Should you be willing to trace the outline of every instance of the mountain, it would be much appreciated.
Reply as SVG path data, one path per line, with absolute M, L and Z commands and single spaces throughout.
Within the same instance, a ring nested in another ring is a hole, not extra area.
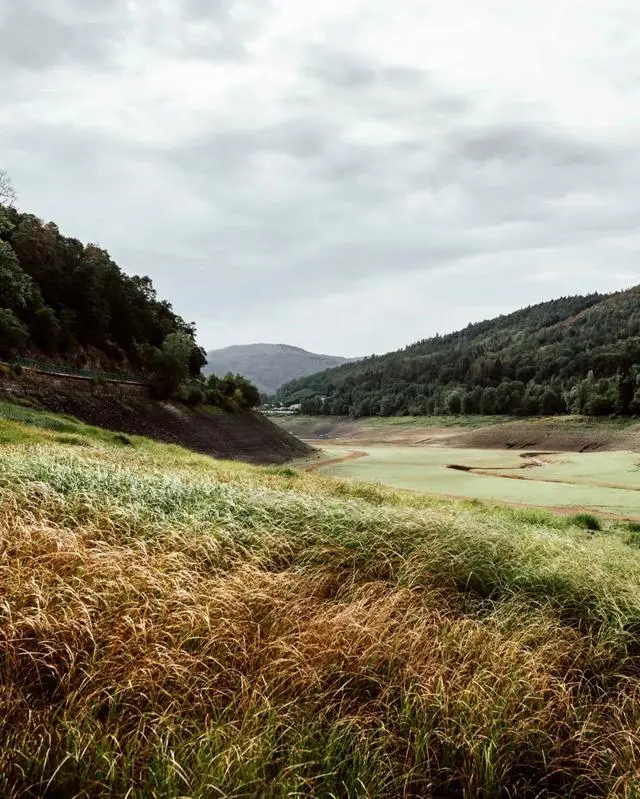
M 616 294 L 567 297 L 537 305 L 465 328 L 459 332 L 423 340 L 396 352 L 375 356 L 311 377 L 299 379 L 282 387 L 278 396 L 284 402 L 301 402 L 305 413 L 362 416 L 469 414 L 543 415 L 573 413 L 595 415 L 640 413 L 640 286 Z
M 283 384 L 292 380 L 326 370 L 348 362 L 346 358 L 312 353 L 300 348 L 282 344 L 254 344 L 250 345 L 237 345 L 210 351 L 207 355 L 207 364 L 203 370 L 205 375 L 213 373 L 221 377 L 228 372 L 241 374 L 249 379 L 265 394 L 274 394 Z

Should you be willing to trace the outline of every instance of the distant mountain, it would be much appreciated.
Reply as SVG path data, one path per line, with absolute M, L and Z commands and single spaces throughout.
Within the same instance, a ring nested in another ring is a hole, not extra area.
M 537 305 L 468 327 L 455 333 L 423 340 L 396 352 L 369 358 L 287 384 L 278 391 L 278 398 L 287 403 L 301 402 L 305 413 L 360 416 L 490 414 L 522 415 L 580 413 L 591 415 L 640 414 L 640 286 L 616 294 L 567 297 Z
M 205 376 L 212 373 L 223 377 L 227 372 L 238 373 L 250 379 L 263 394 L 274 394 L 281 386 L 290 381 L 345 364 L 350 359 L 334 356 L 312 353 L 300 348 L 282 344 L 253 344 L 251 345 L 236 345 L 207 352 L 207 365 L 202 369 Z

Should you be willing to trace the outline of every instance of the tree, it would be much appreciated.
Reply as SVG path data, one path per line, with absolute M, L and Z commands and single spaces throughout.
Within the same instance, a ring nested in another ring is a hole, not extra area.
M 22 269 L 17 257 L 10 245 L 0 240 L 0 307 L 17 310 L 25 307 L 34 295 L 34 283 Z
M 628 371 L 619 377 L 618 384 L 618 395 L 615 407 L 616 412 L 623 415 L 628 415 L 635 396 L 635 386 L 630 373 Z
M 539 413 L 545 416 L 548 416 L 562 413 L 566 411 L 566 406 L 564 401 L 560 395 L 551 388 L 547 388 L 542 395 L 539 402 Z
M 194 346 L 189 361 L 189 372 L 191 376 L 196 377 L 200 376 L 202 368 L 207 364 L 207 358 L 206 351 L 201 347 Z
M 0 170 L 0 206 L 13 206 L 16 200 L 16 194 L 8 174 L 4 171 Z
M 482 415 L 494 415 L 496 412 L 496 389 L 492 387 L 489 387 L 484 389 L 481 397 L 479 410 Z
M 60 341 L 61 331 L 61 325 L 54 311 L 48 307 L 42 307 L 36 311 L 30 325 L 30 334 L 33 341 L 40 349 L 46 352 L 56 352 Z
M 26 328 L 10 309 L 0 308 L 0 358 L 10 359 L 16 356 L 25 349 L 28 339 L 28 332 Z
M 446 396 L 445 401 L 445 408 L 448 415 L 460 415 L 462 408 L 462 400 L 463 396 L 460 391 L 453 391 Z
M 162 397 L 169 397 L 188 378 L 190 359 L 195 345 L 193 339 L 184 332 L 173 332 L 166 337 L 156 357 L 155 372 L 155 381 Z
M 240 392 L 241 400 L 240 404 L 244 407 L 250 408 L 259 407 L 261 400 L 259 391 L 257 388 L 250 380 L 240 375 L 235 375 L 236 389 Z

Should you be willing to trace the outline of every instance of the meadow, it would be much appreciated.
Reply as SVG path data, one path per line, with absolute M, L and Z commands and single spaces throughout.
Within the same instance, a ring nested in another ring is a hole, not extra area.
M 97 430 L 67 419 L 0 403 L 0 795 L 7 797 L 481 797 L 635 797 L 640 795 L 640 526 L 586 516 L 560 517 L 545 511 L 490 507 L 478 501 L 456 502 L 279 467 L 262 468 L 215 460 L 171 446 Z
M 640 519 L 640 455 L 636 452 L 554 453 L 542 456 L 542 462 L 535 466 L 533 454 L 514 451 L 465 449 L 445 447 L 425 447 L 357 444 L 357 452 L 363 453 L 363 457 L 348 459 L 321 467 L 320 471 L 342 478 L 386 484 L 393 487 L 442 495 L 554 508 L 583 510 Z M 334 461 L 350 452 L 344 447 L 321 443 L 328 458 Z

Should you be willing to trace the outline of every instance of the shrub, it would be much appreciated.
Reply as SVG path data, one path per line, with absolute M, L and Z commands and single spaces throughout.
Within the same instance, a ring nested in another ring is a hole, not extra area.
M 189 397 L 189 390 L 187 386 L 183 385 L 179 385 L 170 395 L 172 400 L 180 403 L 187 404 Z M 161 390 L 159 398 L 164 398 Z
M 573 525 L 592 532 L 598 531 L 602 531 L 603 528 L 600 519 L 588 513 L 581 513 L 570 517 L 569 522 Z
M 298 472 L 294 469 L 289 467 L 273 467 L 266 470 L 269 473 L 281 477 L 292 479 L 298 478 L 300 476 Z
M 196 406 L 204 403 L 206 398 L 206 394 L 203 388 L 194 385 L 189 387 L 188 388 L 187 404 L 189 405 Z

